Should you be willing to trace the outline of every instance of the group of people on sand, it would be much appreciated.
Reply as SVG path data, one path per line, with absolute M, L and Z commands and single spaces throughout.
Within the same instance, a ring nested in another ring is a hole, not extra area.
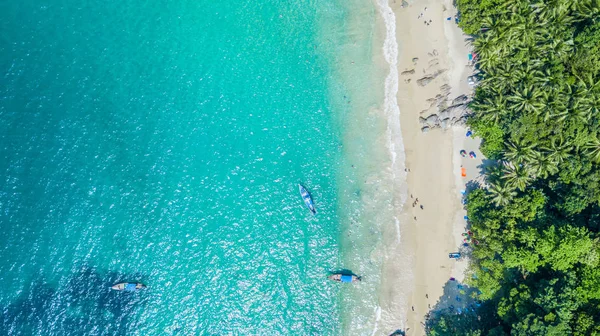
M 431 18 L 429 21 L 425 20 L 424 23 L 426 25 L 430 25 L 432 22 Z M 424 13 L 423 12 L 418 16 L 418 20 L 419 19 L 423 17 L 424 17 Z M 427 7 L 425 7 L 424 10 L 425 13 L 427 11 Z
M 419 199 L 417 198 L 416 197 L 412 204 L 413 209 L 419 202 Z M 421 204 L 419 205 L 422 210 L 424 209 L 424 206 Z M 416 222 L 417 218 L 417 217 L 415 216 L 413 217 Z M 413 198 L 413 196 L 411 193 L 410 197 Z
M 413 209 L 419 202 L 418 198 L 416 198 L 412 205 Z M 424 207 L 421 203 L 420 208 L 423 209 L 424 209 Z M 412 199 L 412 195 L 411 193 L 411 197 Z

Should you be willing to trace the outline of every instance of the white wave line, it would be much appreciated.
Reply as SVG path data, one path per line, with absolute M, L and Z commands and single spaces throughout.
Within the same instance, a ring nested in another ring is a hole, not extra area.
M 389 4 L 388 0 L 376 0 L 385 25 L 385 36 L 383 48 L 383 52 L 384 58 L 389 65 L 389 73 L 385 80 L 385 88 L 384 111 L 388 119 L 387 131 L 388 145 L 392 161 L 391 170 L 394 186 L 399 186 L 400 203 L 396 205 L 398 209 L 402 207 L 406 201 L 407 197 L 406 184 L 405 157 L 404 145 L 402 137 L 400 119 L 400 111 L 397 98 L 399 87 L 398 79 L 399 81 L 398 62 L 399 50 L 396 35 L 396 17 Z M 397 243 L 401 242 L 400 222 L 398 217 L 394 216 L 397 235 Z M 378 328 L 380 318 L 377 318 L 373 332 L 375 333 Z M 406 315 L 405 309 L 401 309 L 402 321 Z M 407 300 L 403 296 L 400 301 Z

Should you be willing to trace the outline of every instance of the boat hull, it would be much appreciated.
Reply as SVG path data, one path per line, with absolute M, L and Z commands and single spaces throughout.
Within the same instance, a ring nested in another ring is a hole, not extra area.
M 298 185 L 300 193 L 306 206 L 311 212 L 314 216 L 316 214 L 316 210 L 311 196 L 308 192 L 301 184 Z
M 351 283 L 360 282 L 362 278 L 358 276 L 353 274 L 347 274 L 335 273 L 337 274 L 332 274 L 328 276 L 328 280 L 329 279 L 333 281 L 347 283 Z
M 111 285 L 111 289 L 118 291 L 136 291 L 147 288 L 145 287 L 147 286 L 141 283 L 130 283 L 122 282 L 124 283 L 119 283 L 112 286 Z

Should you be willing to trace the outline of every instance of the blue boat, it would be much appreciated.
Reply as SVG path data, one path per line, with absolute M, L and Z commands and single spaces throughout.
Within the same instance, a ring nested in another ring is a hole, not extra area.
M 332 274 L 328 276 L 328 279 L 339 282 L 345 283 L 360 282 L 362 278 L 358 276 L 353 274 L 349 274 L 335 273 L 337 274 Z
M 313 215 L 316 214 L 316 210 L 311 196 L 308 192 L 302 185 L 298 184 L 300 193 L 303 199 L 305 204 L 308 208 L 313 214 Z

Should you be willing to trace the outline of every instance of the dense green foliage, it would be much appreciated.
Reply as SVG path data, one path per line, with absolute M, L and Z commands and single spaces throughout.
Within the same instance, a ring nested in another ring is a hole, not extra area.
M 469 122 L 475 133 L 483 138 L 482 152 L 498 163 L 486 169 L 486 184 L 469 193 L 467 207 L 472 232 L 480 243 L 472 250 L 469 283 L 480 291 L 476 296 L 485 303 L 474 312 L 458 314 L 448 313 L 434 314 L 428 322 L 429 335 L 600 335 L 600 39 L 600 0 L 456 0 L 461 14 L 461 27 L 474 37 L 479 82 L 472 104 L 473 113 Z

